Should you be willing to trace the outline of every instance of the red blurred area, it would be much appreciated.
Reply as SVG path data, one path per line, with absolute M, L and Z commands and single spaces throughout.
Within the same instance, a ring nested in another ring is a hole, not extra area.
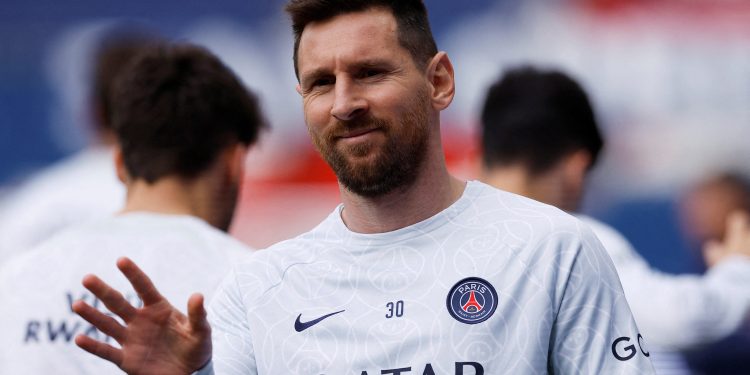
M 308 141 L 304 146 L 297 147 L 289 157 L 295 161 L 291 170 L 281 170 L 268 176 L 258 177 L 248 177 L 244 184 L 233 226 L 231 231 L 234 236 L 256 248 L 264 248 L 274 243 L 302 233 L 312 228 L 329 214 L 340 203 L 338 187 L 334 173 Z M 475 138 L 472 133 L 444 123 L 443 144 L 447 163 L 452 173 L 461 178 L 471 178 L 476 175 L 476 160 L 477 150 Z

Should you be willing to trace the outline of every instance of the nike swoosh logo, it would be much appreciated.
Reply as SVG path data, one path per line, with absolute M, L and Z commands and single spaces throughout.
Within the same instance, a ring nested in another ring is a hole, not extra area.
M 295 322 L 294 327 L 297 332 L 301 332 L 315 325 L 325 319 L 331 316 L 344 312 L 345 310 L 334 312 L 320 317 L 316 319 L 306 322 L 300 322 L 301 314 L 299 314 Z

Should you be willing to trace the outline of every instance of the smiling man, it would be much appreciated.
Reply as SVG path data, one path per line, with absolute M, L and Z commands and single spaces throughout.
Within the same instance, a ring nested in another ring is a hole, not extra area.
M 278 244 L 235 266 L 206 313 L 199 295 L 190 299 L 187 317 L 168 306 L 145 275 L 131 262 L 122 259 L 119 264 L 146 304 L 134 309 L 101 282 L 91 286 L 115 314 L 125 314 L 125 326 L 88 313 L 77 304 L 76 309 L 103 331 L 118 333 L 120 349 L 80 336 L 77 342 L 85 349 L 115 363 L 130 373 L 184 373 L 200 369 L 201 373 L 238 374 L 399 374 L 652 373 L 645 346 L 631 315 L 611 261 L 591 232 L 561 210 L 478 183 L 461 181 L 448 174 L 440 140 L 440 112 L 449 106 L 454 96 L 453 66 L 445 52 L 437 52 L 422 1 L 294 0 L 288 6 L 295 34 L 295 63 L 307 126 L 313 142 L 338 176 L 342 202 L 320 225 L 304 235 Z

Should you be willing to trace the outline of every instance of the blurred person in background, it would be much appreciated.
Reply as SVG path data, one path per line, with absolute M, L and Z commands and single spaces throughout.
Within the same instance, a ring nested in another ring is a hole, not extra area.
M 90 75 L 91 84 L 88 100 L 88 116 L 93 128 L 94 142 L 77 153 L 38 172 L 6 195 L 0 203 L 0 265 L 16 254 L 26 251 L 69 225 L 107 216 L 122 206 L 125 196 L 125 190 L 117 179 L 112 163 L 112 148 L 115 138 L 110 120 L 111 112 L 110 98 L 113 81 L 136 53 L 146 45 L 157 40 L 156 36 L 145 31 L 136 31 L 117 28 L 104 31 L 98 42 Z
M 146 46 L 118 75 L 110 95 L 111 125 L 116 143 L 114 150 L 114 169 L 128 191 L 125 205 L 117 215 L 68 228 L 33 249 L 10 260 L 0 270 L 0 361 L 4 374 L 92 374 L 121 373 L 116 367 L 77 348 L 72 339 L 79 333 L 110 342 L 119 339 L 118 333 L 109 338 L 72 312 L 73 301 L 85 300 L 94 308 L 103 308 L 95 296 L 81 287 L 80 280 L 89 272 L 96 272 L 120 287 L 128 301 L 139 307 L 143 302 L 111 265 L 124 254 L 137 261 L 150 272 L 167 300 L 184 303 L 192 292 L 199 291 L 208 298 L 236 261 L 251 251 L 226 233 L 230 225 L 243 178 L 245 158 L 248 148 L 255 143 L 265 125 L 256 98 L 221 61 L 205 49 L 185 44 L 160 44 Z
M 595 166 L 604 143 L 587 95 L 577 83 L 561 72 L 538 70 L 530 66 L 508 70 L 488 91 L 481 116 L 482 136 L 482 180 L 496 187 L 554 205 L 568 212 L 577 212 L 583 195 L 587 173 Z M 669 275 L 651 269 L 626 239 L 613 228 L 592 218 L 576 214 L 594 230 L 613 260 L 637 323 L 648 343 L 666 350 L 685 350 L 723 338 L 739 328 L 750 310 L 750 230 L 746 215 L 733 216 L 728 232 L 722 224 L 720 231 L 728 236 L 705 246 L 712 259 L 711 268 L 705 276 Z M 678 372 L 685 369 L 684 362 L 670 355 L 663 354 L 654 358 L 656 370 Z M 727 210 L 721 220 L 726 220 Z
M 739 210 L 750 213 L 750 179 L 738 172 L 721 172 L 699 181 L 680 198 L 680 217 L 685 234 L 692 243 L 700 244 L 710 241 L 723 241 L 726 230 L 727 217 L 734 211 Z M 710 268 L 718 262 L 708 252 L 704 259 L 706 266 Z
M 727 219 L 735 210 L 750 212 L 750 179 L 742 173 L 727 171 L 714 174 L 699 181 L 689 188 L 680 198 L 679 213 L 685 235 L 692 244 L 713 243 L 726 241 Z M 750 374 L 750 321 L 745 320 L 743 327 L 732 335 L 708 347 L 689 351 L 686 356 L 688 363 L 693 370 L 705 374 Z M 708 246 L 702 257 L 704 266 L 710 269 L 722 261 L 721 251 L 714 252 L 713 246 Z

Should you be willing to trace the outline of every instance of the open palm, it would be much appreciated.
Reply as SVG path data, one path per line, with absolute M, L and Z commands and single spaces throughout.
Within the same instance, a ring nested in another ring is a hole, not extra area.
M 122 319 L 124 325 L 82 301 L 78 301 L 73 304 L 74 311 L 101 331 L 111 337 L 120 344 L 121 348 L 117 348 L 84 335 L 76 336 L 76 344 L 85 350 L 115 364 L 128 374 L 189 374 L 199 369 L 209 361 L 211 354 L 210 327 L 206 319 L 206 312 L 203 306 L 203 297 L 199 294 L 192 295 L 188 302 L 188 316 L 184 315 L 167 301 L 158 291 L 148 277 L 129 258 L 120 258 L 116 265 L 128 279 L 143 302 L 143 306 L 139 308 L 132 306 L 121 294 L 94 275 L 87 275 L 83 280 L 83 285 L 101 300 L 108 309 Z

